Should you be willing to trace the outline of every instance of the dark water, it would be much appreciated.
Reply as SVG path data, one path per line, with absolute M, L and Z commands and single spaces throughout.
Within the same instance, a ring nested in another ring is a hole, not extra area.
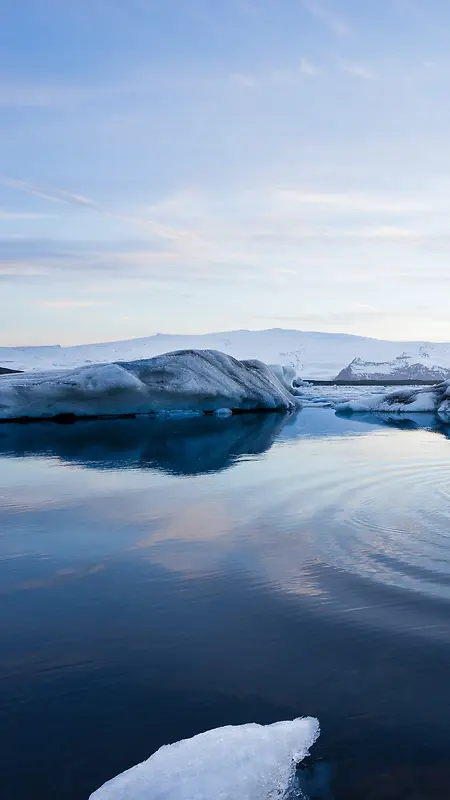
M 310 796 L 338 800 L 393 798 L 407 800 L 450 797 L 450 445 L 445 432 L 424 415 L 400 423 L 373 417 L 342 419 L 325 409 L 305 409 L 295 417 L 248 415 L 226 419 L 145 420 L 0 426 L 0 797 L 5 800 L 83 800 L 106 779 L 152 754 L 159 746 L 216 726 L 254 721 L 265 723 L 307 714 L 319 717 L 323 733 L 312 751 L 322 783 Z

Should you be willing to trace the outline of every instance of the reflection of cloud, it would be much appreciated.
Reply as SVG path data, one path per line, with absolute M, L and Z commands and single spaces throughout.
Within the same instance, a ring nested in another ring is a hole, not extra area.
M 33 513 L 41 511 L 60 509 L 66 507 L 66 501 L 61 498 L 55 497 L 55 492 L 50 489 L 48 491 L 42 487 L 37 487 L 27 486 L 25 490 L 20 494 L 11 489 L 4 488 L 0 492 L 0 512 L 2 516 L 9 515 L 27 513 Z M 0 436 L 0 450 L 1 448 L 1 434 Z
M 197 573 L 209 572 L 214 565 L 223 558 L 224 553 L 233 549 L 235 542 L 231 533 L 234 528 L 234 523 L 224 500 L 216 497 L 213 504 L 208 498 L 178 508 L 176 513 L 163 520 L 159 519 L 151 535 L 138 541 L 130 550 L 148 550 L 148 556 L 151 561 L 175 572 L 184 572 L 187 576 Z
M 222 497 L 209 498 L 178 504 L 173 513 L 150 519 L 153 529 L 150 535 L 138 540 L 129 551 L 146 551 L 146 556 L 153 564 L 161 566 L 170 571 L 183 573 L 186 578 L 218 573 L 224 560 L 233 553 L 245 551 L 246 570 L 285 593 L 318 598 L 326 593 L 306 555 L 307 551 L 314 547 L 314 531 L 283 528 L 282 547 L 278 536 L 279 521 L 285 512 L 284 503 L 278 508 L 275 502 L 265 506 L 263 512 L 258 504 L 257 508 L 246 507 L 246 490 L 237 490 L 233 496 L 233 505 L 239 510 L 236 514 L 230 511 L 231 504 Z M 124 514 L 124 521 L 142 525 L 145 515 L 140 514 L 134 515 L 131 509 L 131 514 Z
M 46 578 L 33 579 L 15 584 L 9 587 L 3 586 L 0 590 L 0 594 L 10 594 L 11 592 L 31 590 L 58 586 L 72 580 L 75 580 L 99 573 L 105 569 L 105 564 L 101 563 L 82 567 L 67 568 L 58 570 Z

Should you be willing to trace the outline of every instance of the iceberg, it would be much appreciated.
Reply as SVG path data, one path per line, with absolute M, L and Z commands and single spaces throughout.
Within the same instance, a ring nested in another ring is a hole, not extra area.
M 405 413 L 409 414 L 431 412 L 437 413 L 443 419 L 448 419 L 450 415 L 450 382 L 448 380 L 435 385 L 417 388 L 402 388 L 381 394 L 372 394 L 336 405 L 336 411 L 343 413 L 375 412 L 382 413 Z
M 105 784 L 91 795 L 90 800 L 219 800 L 274 800 L 285 797 L 294 778 L 296 765 L 304 758 L 319 735 L 319 722 L 313 718 L 300 718 L 290 721 L 284 721 L 265 726 L 253 723 L 239 726 L 229 726 L 212 730 L 161 748 L 146 761 L 122 773 Z
M 279 367 L 278 371 L 257 360 L 240 361 L 219 351 L 207 350 L 181 350 L 142 360 L 91 365 L 69 370 L 55 370 L 44 373 L 24 373 L 1 376 L 0 381 L 0 419 L 49 418 L 65 415 L 78 416 L 120 416 L 152 413 L 193 411 L 198 413 L 220 411 L 225 408 L 234 411 L 267 410 L 292 410 L 300 406 L 299 391 L 293 386 L 294 370 Z

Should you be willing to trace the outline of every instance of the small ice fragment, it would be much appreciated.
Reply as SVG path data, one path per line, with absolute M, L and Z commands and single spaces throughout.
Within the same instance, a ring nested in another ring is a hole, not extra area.
M 224 418 L 232 415 L 232 410 L 229 408 L 225 407 L 223 408 L 219 408 L 214 411 L 214 415 L 218 417 Z

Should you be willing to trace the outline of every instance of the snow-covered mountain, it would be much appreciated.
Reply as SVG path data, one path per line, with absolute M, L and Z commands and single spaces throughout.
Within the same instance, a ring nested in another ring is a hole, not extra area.
M 358 357 L 354 358 L 349 365 L 338 373 L 335 379 L 343 381 L 368 380 L 428 380 L 441 381 L 450 377 L 450 368 L 431 363 L 426 363 L 428 357 L 422 354 L 422 362 L 416 360 L 417 356 L 404 353 L 389 361 L 381 362 L 374 362 L 366 361 Z
M 450 370 L 450 343 L 396 342 L 349 335 L 278 329 L 257 331 L 243 330 L 195 335 L 181 335 L 161 334 L 133 340 L 64 347 L 55 346 L 39 347 L 0 347 L 0 367 L 12 369 L 38 371 L 83 366 L 89 364 L 149 358 L 170 351 L 189 348 L 200 349 L 216 349 L 240 359 L 257 358 L 269 364 L 293 365 L 299 377 L 333 379 L 356 358 L 372 363 L 395 362 L 400 357 L 409 359 L 409 363 L 425 365 L 430 368 L 444 368 Z

